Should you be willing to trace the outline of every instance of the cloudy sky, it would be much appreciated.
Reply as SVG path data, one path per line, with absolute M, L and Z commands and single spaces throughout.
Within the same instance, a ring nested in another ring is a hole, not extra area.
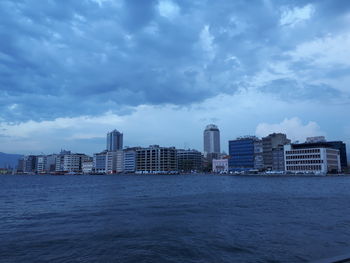
M 10 153 L 46 153 L 57 152 L 62 148 L 90 154 L 104 149 L 106 132 L 116 128 L 124 133 L 124 144 L 128 146 L 146 146 L 151 144 L 202 149 L 202 132 L 207 123 L 215 123 L 220 127 L 222 138 L 222 149 L 227 151 L 227 141 L 246 134 L 264 136 L 272 132 L 284 132 L 293 140 L 304 141 L 307 136 L 325 135 L 329 140 L 339 139 L 350 143 L 350 0 L 303 1 L 299 0 L 214 0 L 143 0 L 0 0 L 0 151 Z

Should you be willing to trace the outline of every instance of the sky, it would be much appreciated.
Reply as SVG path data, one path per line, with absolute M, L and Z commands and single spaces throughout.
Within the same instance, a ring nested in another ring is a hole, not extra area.
M 221 149 L 227 152 L 228 140 L 245 135 L 265 136 L 273 132 L 283 132 L 294 141 L 305 141 L 306 137 L 323 135 L 329 140 L 343 140 L 350 146 L 350 0 L 303 1 L 299 0 L 218 0 L 214 1 L 204 0 L 80 0 L 0 0 L 0 152 L 27 154 L 53 153 L 64 149 L 91 154 L 106 149 L 106 132 L 116 129 L 124 133 L 124 146 L 147 146 L 153 144 L 203 150 L 203 130 L 207 124 L 215 123 L 221 131 Z

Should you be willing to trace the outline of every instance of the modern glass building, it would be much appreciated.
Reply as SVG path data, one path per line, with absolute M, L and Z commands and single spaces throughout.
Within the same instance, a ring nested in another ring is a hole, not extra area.
M 110 131 L 112 132 L 107 133 L 107 151 L 114 152 L 118 150 L 122 150 L 123 148 L 123 133 L 121 133 L 117 130 Z
M 229 164 L 229 170 L 234 171 L 242 171 L 246 170 L 255 169 L 256 159 L 256 153 L 255 146 L 257 141 L 260 141 L 254 136 L 249 136 L 245 137 L 242 137 L 235 140 L 229 140 L 229 153 L 230 157 L 228 162 Z

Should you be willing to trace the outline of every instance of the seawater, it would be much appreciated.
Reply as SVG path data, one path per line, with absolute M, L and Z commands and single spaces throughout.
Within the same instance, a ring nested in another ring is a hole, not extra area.
M 0 176 L 0 262 L 188 262 L 306 262 L 350 253 L 350 177 L 254 177 L 195 175 L 149 176 L 115 176 Z

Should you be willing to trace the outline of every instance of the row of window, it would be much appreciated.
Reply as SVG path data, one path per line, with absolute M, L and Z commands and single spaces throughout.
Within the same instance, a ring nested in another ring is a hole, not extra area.
M 298 161 L 288 161 L 285 163 L 290 164 L 310 164 L 323 163 L 323 160 L 300 160 Z
M 286 156 L 286 159 L 320 159 L 321 157 L 321 155 L 317 154 L 319 155 L 296 155 Z
M 321 165 L 306 165 L 302 166 L 287 166 L 287 171 L 303 171 L 307 170 L 310 171 L 321 170 Z
M 286 151 L 286 154 L 298 154 L 313 153 L 320 153 L 320 149 L 309 149 L 305 150 L 298 150 Z

